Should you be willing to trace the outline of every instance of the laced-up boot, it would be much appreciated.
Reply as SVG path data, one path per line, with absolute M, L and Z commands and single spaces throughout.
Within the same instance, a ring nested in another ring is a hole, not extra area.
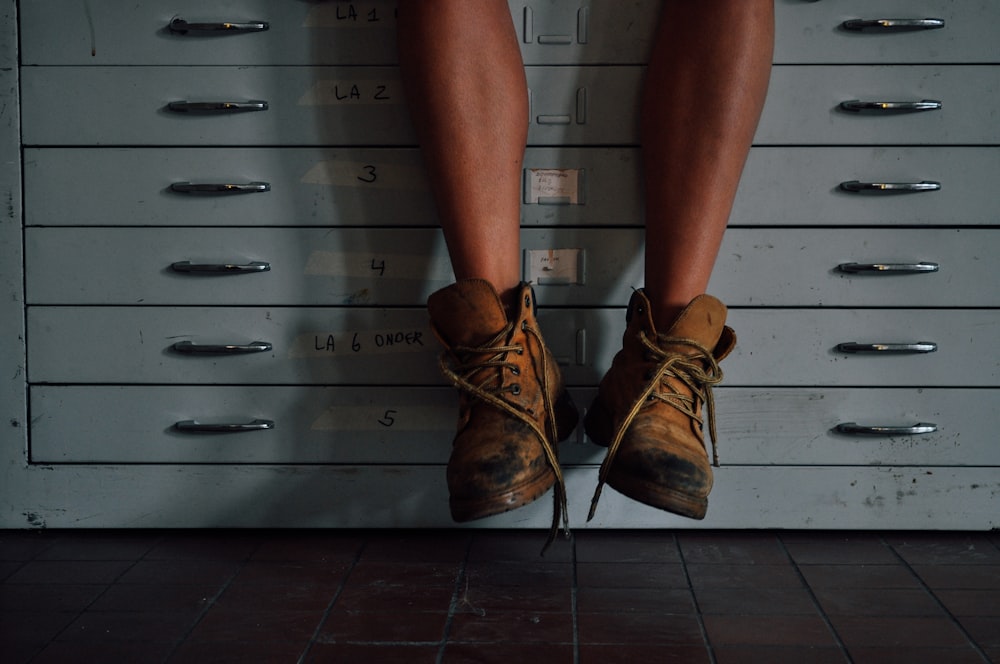
M 634 293 L 629 304 L 622 350 L 616 356 L 584 421 L 587 434 L 595 443 L 608 447 L 589 514 L 592 519 L 604 483 L 636 501 L 691 518 L 704 519 L 713 478 L 704 440 L 702 410 L 704 402 L 713 449 L 713 463 L 717 466 L 712 388 L 723 379 L 718 362 L 728 355 L 736 343 L 734 331 L 725 325 L 727 308 L 713 296 L 700 295 L 687 306 L 664 334 L 657 333 L 652 319 L 649 300 L 641 290 Z
M 567 522 L 565 489 L 555 443 L 568 437 L 577 424 L 577 411 L 564 388 L 559 369 L 545 345 L 536 323 L 534 295 L 530 285 L 521 284 L 510 319 L 495 289 L 486 280 L 462 280 L 429 296 L 428 305 L 433 329 L 445 348 L 439 364 L 444 375 L 459 389 L 460 402 L 457 432 L 447 470 L 451 513 L 456 522 L 469 521 L 512 510 L 532 502 L 554 486 L 556 507 L 553 518 L 553 535 L 558 528 L 560 518 Z

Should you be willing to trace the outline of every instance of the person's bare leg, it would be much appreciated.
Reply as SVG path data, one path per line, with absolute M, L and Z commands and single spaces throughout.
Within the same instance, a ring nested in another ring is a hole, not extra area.
M 650 300 L 657 329 L 666 331 L 681 310 L 695 297 L 705 292 L 726 227 L 742 170 L 756 129 L 768 86 L 773 47 L 773 0 L 668 0 L 663 8 L 642 98 L 641 126 L 646 214 L 646 252 L 645 291 Z
M 520 282 L 520 185 L 528 121 L 527 83 L 507 0 L 406 0 L 400 4 L 398 37 L 400 60 L 407 101 L 419 139 L 456 279 L 482 278 L 490 282 L 502 296 L 511 294 Z

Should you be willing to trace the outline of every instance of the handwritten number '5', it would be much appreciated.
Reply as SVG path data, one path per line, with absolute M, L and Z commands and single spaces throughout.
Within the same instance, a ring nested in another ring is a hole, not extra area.
M 377 420 L 379 424 L 387 427 L 391 427 L 394 423 L 395 419 L 394 419 L 393 415 L 397 413 L 398 411 L 390 409 L 385 411 L 385 413 L 381 419 Z
M 363 166 L 364 171 L 365 169 L 366 175 L 364 176 L 358 176 L 357 179 L 362 182 L 367 183 L 371 183 L 375 182 L 377 178 L 376 171 L 376 167 L 373 165 L 367 165 Z

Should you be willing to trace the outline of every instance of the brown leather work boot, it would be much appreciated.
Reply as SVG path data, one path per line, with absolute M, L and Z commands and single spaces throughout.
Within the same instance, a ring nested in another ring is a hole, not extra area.
M 725 326 L 727 308 L 717 299 L 703 294 L 692 301 L 663 335 L 656 331 L 646 296 L 641 290 L 634 293 L 629 304 L 622 350 L 616 356 L 585 419 L 586 432 L 594 442 L 609 448 L 601 470 L 589 517 L 593 517 L 604 482 L 637 501 L 691 518 L 703 519 L 707 509 L 707 497 L 714 481 L 703 436 L 702 403 L 707 403 L 709 434 L 715 443 L 712 387 L 723 379 L 718 362 L 728 355 L 737 341 L 733 330 Z
M 534 295 L 530 285 L 522 284 L 509 320 L 497 291 L 485 280 L 472 279 L 460 281 L 431 295 L 428 301 L 432 327 L 446 349 L 440 361 L 442 371 L 460 391 L 460 408 L 457 432 L 447 469 L 451 514 L 456 521 L 463 522 L 509 511 L 534 501 L 555 485 L 556 512 L 553 518 L 553 534 L 561 518 L 566 521 L 565 489 L 555 443 L 568 437 L 577 424 L 578 414 L 562 382 L 560 372 L 546 347 L 536 324 Z

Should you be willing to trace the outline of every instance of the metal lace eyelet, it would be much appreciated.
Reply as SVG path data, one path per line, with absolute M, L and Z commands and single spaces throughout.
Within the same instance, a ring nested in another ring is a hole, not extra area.
M 524 299 L 524 303 L 526 307 L 531 307 L 531 299 L 529 295 L 526 295 Z
M 519 367 L 514 366 L 510 368 L 512 375 L 520 375 L 521 371 L 520 371 Z
M 521 324 L 521 329 L 522 331 L 526 331 L 527 329 L 527 321 L 525 320 L 523 320 Z
M 522 392 L 521 391 L 520 385 L 515 383 L 516 384 L 512 384 L 510 390 L 513 395 L 518 395 Z

